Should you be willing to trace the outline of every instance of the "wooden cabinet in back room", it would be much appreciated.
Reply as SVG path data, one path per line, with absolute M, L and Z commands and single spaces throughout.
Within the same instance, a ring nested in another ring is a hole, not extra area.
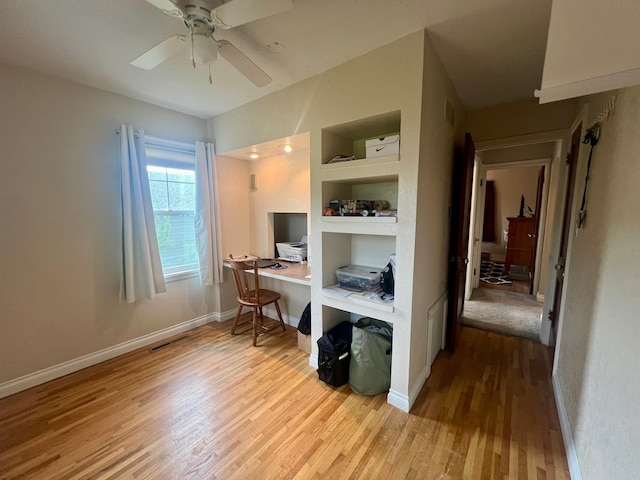
M 508 237 L 504 273 L 508 275 L 512 265 L 520 265 L 530 268 L 533 254 L 533 249 L 536 245 L 534 232 L 535 222 L 535 217 L 509 217 Z

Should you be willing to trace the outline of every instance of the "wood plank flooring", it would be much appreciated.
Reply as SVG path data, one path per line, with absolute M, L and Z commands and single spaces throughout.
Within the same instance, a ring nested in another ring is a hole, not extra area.
M 250 334 L 230 336 L 228 323 L 206 325 L 187 333 L 188 337 L 156 352 L 142 349 L 0 400 L 0 479 L 445 479 L 530 479 L 549 480 L 569 478 L 556 410 L 549 380 L 550 363 L 546 347 L 524 340 L 463 327 L 459 350 L 453 356 L 442 351 L 411 413 L 407 414 L 387 404 L 385 395 L 366 397 L 354 395 L 347 386 L 335 389 L 318 381 L 316 372 L 308 366 L 308 356 L 297 349 L 295 329 L 261 338 L 260 347 L 252 348 Z

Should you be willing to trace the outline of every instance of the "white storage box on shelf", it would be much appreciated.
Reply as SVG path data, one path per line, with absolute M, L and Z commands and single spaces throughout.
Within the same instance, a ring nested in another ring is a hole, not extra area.
M 399 154 L 399 145 L 400 135 L 389 135 L 391 136 L 382 137 L 365 141 L 366 151 L 366 158 L 390 155 Z
M 350 265 L 339 268 L 335 271 L 340 287 L 351 290 L 362 291 L 373 291 L 378 287 L 380 278 L 380 270 L 373 267 L 360 266 L 356 265 Z
M 276 243 L 277 250 L 279 258 L 296 262 L 301 262 L 307 258 L 307 244 L 300 242 L 283 242 L 281 243 Z

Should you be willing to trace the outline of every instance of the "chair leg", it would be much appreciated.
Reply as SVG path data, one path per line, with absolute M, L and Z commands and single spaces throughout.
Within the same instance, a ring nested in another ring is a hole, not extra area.
M 286 328 L 283 319 L 279 305 L 277 300 L 274 302 L 276 307 L 277 312 L 281 325 L 283 332 L 286 332 Z
M 239 305 L 234 321 L 232 326 L 231 333 L 233 335 L 235 335 L 235 331 L 238 325 L 238 323 L 241 313 L 242 308 L 242 304 L 239 304 Z
M 257 346 L 258 326 L 258 311 L 257 307 L 253 307 L 253 347 Z

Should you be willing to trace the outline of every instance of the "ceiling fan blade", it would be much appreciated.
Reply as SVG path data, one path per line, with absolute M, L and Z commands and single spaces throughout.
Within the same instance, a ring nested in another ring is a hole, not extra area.
M 162 11 L 166 14 L 171 16 L 180 18 L 182 17 L 182 13 L 178 7 L 170 0 L 146 0 L 146 1 Z
M 176 35 L 166 39 L 150 49 L 130 62 L 134 66 L 140 68 L 149 70 L 154 68 L 166 60 L 179 51 L 184 48 L 186 36 L 182 35 Z
M 264 87 L 272 81 L 271 77 L 268 75 L 237 48 L 232 44 L 225 40 L 218 41 L 219 53 L 222 56 L 233 66 L 257 87 Z
M 233 0 L 219 6 L 212 11 L 211 16 L 212 20 L 217 28 L 228 29 L 279 13 L 293 8 L 293 0 Z

